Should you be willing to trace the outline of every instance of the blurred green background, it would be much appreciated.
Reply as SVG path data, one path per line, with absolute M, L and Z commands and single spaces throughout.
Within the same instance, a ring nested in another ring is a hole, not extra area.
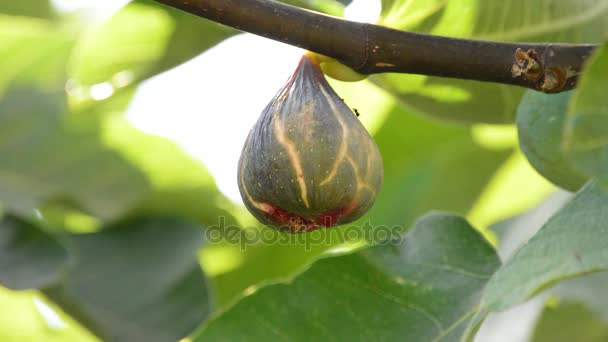
M 270 99 L 294 69 L 302 50 L 230 29 L 147 0 L 123 1 L 94 1 L 0 0 L 0 215 L 33 224 L 37 232 L 76 247 L 85 262 L 76 266 L 77 272 L 62 286 L 43 281 L 39 290 L 16 291 L 0 286 L 0 341 L 84 341 L 97 339 L 52 302 L 61 303 L 64 310 L 88 295 L 83 284 L 111 289 L 131 274 L 154 282 L 154 273 L 180 269 L 180 280 L 207 276 L 209 292 L 191 303 L 213 303 L 193 316 L 214 315 L 259 284 L 290 278 L 326 251 L 346 251 L 367 244 L 364 238 L 346 243 L 341 238 L 347 229 L 362 231 L 364 222 L 407 230 L 418 217 L 433 209 L 462 214 L 494 244 L 498 236 L 488 228 L 537 206 L 557 189 L 533 170 L 519 149 L 513 116 L 524 90 L 511 87 L 411 75 L 377 75 L 358 83 L 331 82 L 338 94 L 361 113 L 360 119 L 376 140 L 384 159 L 385 179 L 381 193 L 373 209 L 355 225 L 310 234 L 328 242 L 307 248 L 303 241 L 248 244 L 245 249 L 226 232 L 198 241 L 188 230 L 204 231 L 221 223 L 254 236 L 272 232 L 255 221 L 241 204 L 236 183 L 236 163 L 247 132 Z M 525 1 L 358 1 L 345 9 L 345 3 L 331 0 L 293 0 L 293 4 L 357 20 L 376 21 L 395 28 L 453 36 L 512 41 L 596 42 L 607 32 L 606 3 L 554 1 L 540 21 L 536 7 Z M 182 301 L 188 301 L 191 282 L 143 291 L 141 304 L 159 303 L 158 292 L 184 288 Z M 114 233 L 127 222 L 142 228 L 131 236 L 98 235 L 104 239 L 82 238 L 105 228 Z M 178 226 L 186 232 L 176 237 L 167 232 Z M 582 19 L 567 25 L 551 25 L 566 22 L 570 15 Z M 132 248 L 120 241 L 147 241 Z M 190 264 L 189 252 L 195 252 L 199 263 Z M 95 322 L 100 331 L 114 322 Z M 554 324 L 555 316 L 541 323 Z

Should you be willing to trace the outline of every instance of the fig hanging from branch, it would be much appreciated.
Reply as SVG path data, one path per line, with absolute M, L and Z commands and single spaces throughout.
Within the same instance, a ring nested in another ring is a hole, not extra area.
M 383 175 L 382 159 L 376 144 L 355 115 L 333 90 L 326 80 L 316 60 L 309 55 L 304 55 L 295 72 L 267 106 L 247 137 L 239 162 L 238 175 L 239 188 L 246 207 L 261 222 L 279 230 L 291 233 L 300 233 L 351 222 L 362 216 L 371 208 L 380 189 Z

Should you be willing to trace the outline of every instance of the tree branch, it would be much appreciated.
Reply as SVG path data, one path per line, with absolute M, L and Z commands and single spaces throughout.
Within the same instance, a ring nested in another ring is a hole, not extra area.
M 564 91 L 574 87 L 584 61 L 597 45 L 548 44 L 544 43 L 512 43 L 459 39 L 400 31 L 376 25 L 353 22 L 270 0 L 156 0 L 156 1 L 234 28 L 300 47 L 335 59 L 362 74 L 369 74 L 389 72 L 408 73 L 494 82 L 521 86 L 549 93 Z

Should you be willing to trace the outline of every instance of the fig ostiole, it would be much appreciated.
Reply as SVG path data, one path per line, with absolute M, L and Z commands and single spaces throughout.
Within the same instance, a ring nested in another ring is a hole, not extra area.
M 300 233 L 351 222 L 361 217 L 371 208 L 381 187 L 383 172 L 382 158 L 375 142 L 352 111 L 334 91 L 328 83 L 314 57 L 304 55 L 294 73 L 266 107 L 248 135 L 241 154 L 238 169 L 238 182 L 241 195 L 246 207 L 261 222 L 276 229 L 290 233 Z

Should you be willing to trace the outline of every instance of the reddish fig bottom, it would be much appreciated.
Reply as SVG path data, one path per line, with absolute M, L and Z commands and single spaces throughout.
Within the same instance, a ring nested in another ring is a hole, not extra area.
M 274 222 L 275 226 L 284 231 L 292 233 L 301 233 L 315 230 L 326 227 L 331 227 L 337 225 L 340 219 L 354 210 L 354 206 L 350 206 L 340 209 L 327 212 L 314 217 L 307 218 L 290 212 L 272 204 L 265 204 L 266 216 L 270 221 Z

